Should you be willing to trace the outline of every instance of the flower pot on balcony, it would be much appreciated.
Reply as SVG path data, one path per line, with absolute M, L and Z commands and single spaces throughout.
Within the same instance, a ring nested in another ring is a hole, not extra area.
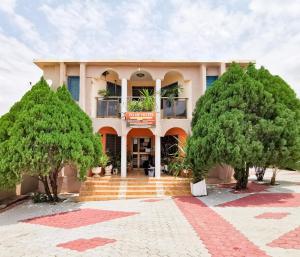
M 92 169 L 92 171 L 93 177 L 98 178 L 100 177 L 101 171 L 102 168 L 100 167 L 96 167 Z
M 111 176 L 112 172 L 112 167 L 114 166 L 110 165 L 106 167 L 105 168 L 105 176 Z
M 205 179 L 203 179 L 203 180 L 196 183 L 192 183 L 192 182 L 190 183 L 191 191 L 192 195 L 195 196 L 205 196 L 207 195 L 207 191 Z

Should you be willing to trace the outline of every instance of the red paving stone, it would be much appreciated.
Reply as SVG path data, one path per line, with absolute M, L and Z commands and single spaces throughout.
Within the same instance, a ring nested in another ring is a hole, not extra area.
M 269 246 L 272 247 L 277 247 L 287 249 L 300 249 L 300 227 L 297 228 L 281 236 L 277 239 L 276 239 L 267 245 Z
M 233 189 L 233 190 L 229 192 L 236 194 L 254 193 L 262 192 L 266 191 L 269 187 L 269 185 L 264 184 L 260 184 L 253 182 L 248 182 L 247 189 L 243 190 L 234 190 L 236 183 L 222 184 L 217 185 L 218 188 L 228 188 Z
M 149 199 L 145 200 L 142 200 L 142 202 L 158 202 L 163 200 L 160 199 Z
M 254 217 L 257 219 L 281 219 L 285 217 L 291 213 L 283 212 L 266 212 L 264 213 L 263 213 Z
M 67 243 L 58 244 L 57 247 L 60 247 L 68 249 L 75 250 L 81 252 L 85 251 L 89 249 L 95 248 L 101 246 L 111 243 L 115 242 L 117 240 L 104 238 L 98 237 L 94 237 L 96 238 L 86 239 L 78 239 L 73 241 L 65 242 Z
M 245 256 L 250 257 L 257 257 L 268 256 L 265 252 L 260 249 L 250 241 L 240 232 L 222 217 L 195 197 L 177 197 L 173 199 L 181 211 L 205 245 L 209 252 L 214 257 L 224 257 L 222 256 L 238 257 Z
M 129 216 L 137 214 L 137 212 L 112 211 L 107 210 L 91 209 L 82 209 L 68 212 L 64 212 L 51 215 L 36 217 L 31 219 L 23 220 L 23 222 L 48 226 L 68 229 L 80 227 L 111 220 Z
M 260 193 L 262 194 L 257 194 L 249 195 L 239 199 L 228 202 L 218 205 L 220 207 L 299 207 L 300 205 L 300 193 Z

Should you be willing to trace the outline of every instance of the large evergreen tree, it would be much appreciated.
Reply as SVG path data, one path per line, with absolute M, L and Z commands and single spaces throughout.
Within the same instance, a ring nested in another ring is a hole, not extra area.
M 271 75 L 264 67 L 258 70 L 252 65 L 246 68 L 242 68 L 237 64 L 233 64 L 197 102 L 192 121 L 192 137 L 188 140 L 187 153 L 187 160 L 191 163 L 195 177 L 202 178 L 208 170 L 217 164 L 228 164 L 235 168 L 236 188 L 241 189 L 247 187 L 249 168 L 253 166 L 271 166 L 282 167 L 299 160 L 300 147 L 299 140 L 300 132 L 299 100 L 291 88 L 280 77 Z
M 57 92 L 52 91 L 45 80 L 43 78 L 24 95 L 22 99 L 11 108 L 10 112 L 1 117 L 0 122 L 0 154 L 1 158 L 0 165 L 0 187 L 10 187 L 20 182 L 24 174 L 37 177 L 44 184 L 45 190 L 50 200 L 54 201 L 58 201 L 57 182 L 58 174 L 65 165 L 71 165 L 77 169 L 80 179 L 84 178 L 88 169 L 97 165 L 102 153 L 101 144 L 99 136 L 93 134 L 91 121 L 88 116 L 84 113 L 72 99 L 65 86 L 58 89 Z

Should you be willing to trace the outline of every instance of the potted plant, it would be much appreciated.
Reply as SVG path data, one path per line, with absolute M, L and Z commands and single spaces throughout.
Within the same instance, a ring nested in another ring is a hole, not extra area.
M 110 96 L 109 91 L 106 89 L 100 89 L 99 91 L 98 89 L 98 94 L 104 98 L 105 98 Z
M 92 171 L 93 177 L 98 178 L 100 177 L 101 171 L 101 167 L 96 167 L 92 168 Z
M 108 174 L 108 171 L 106 171 L 106 168 L 109 161 L 109 157 L 105 154 L 104 154 L 100 157 L 100 161 L 99 163 L 103 171 L 104 170 L 105 172 L 105 176 L 107 172 Z
M 193 177 L 191 183 L 190 181 L 191 192 L 193 196 L 206 196 L 207 194 L 207 189 L 205 179 L 205 177 L 208 171 L 205 169 L 198 169 L 194 166 L 193 168 L 192 166 L 192 171 Z

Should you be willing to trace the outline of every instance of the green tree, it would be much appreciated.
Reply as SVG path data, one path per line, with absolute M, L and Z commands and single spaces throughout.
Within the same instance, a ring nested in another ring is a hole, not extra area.
M 248 68 L 248 72 L 251 77 L 263 84 L 265 90 L 272 96 L 273 100 L 272 106 L 269 105 L 268 116 L 261 119 L 258 125 L 258 130 L 257 135 L 260 141 L 263 142 L 264 147 L 263 151 L 264 155 L 262 157 L 266 167 L 273 167 L 273 175 L 270 184 L 275 185 L 276 176 L 278 169 L 293 168 L 297 170 L 300 159 L 300 101 L 296 96 L 295 92 L 291 89 L 287 83 L 278 76 L 273 76 L 269 71 L 264 68 L 256 69 L 253 65 Z
M 192 137 L 188 140 L 187 157 L 193 168 L 195 176 L 202 178 L 208 170 L 217 164 L 228 164 L 235 168 L 235 177 L 237 181 L 236 188 L 240 189 L 247 188 L 249 168 L 255 165 L 264 167 L 274 165 L 281 168 L 285 164 L 295 162 L 299 155 L 299 147 L 298 143 L 299 139 L 299 101 L 290 87 L 280 78 L 272 75 L 263 68 L 257 70 L 252 64 L 245 69 L 236 64 L 232 64 L 229 68 L 198 101 L 193 114 L 192 127 Z M 293 132 L 287 127 L 294 118 Z M 283 132 L 286 138 L 282 140 Z M 274 156 L 276 150 L 278 159 Z
M 83 180 L 88 169 L 98 165 L 102 153 L 101 142 L 99 136 L 93 134 L 91 121 L 88 116 L 84 113 L 72 99 L 67 89 L 64 85 L 55 92 L 51 90 L 45 80 L 43 78 L 14 105 L 8 113 L 1 117 L 0 122 L 0 153 L 1 157 L 0 166 L 0 187 L 10 187 L 20 182 L 24 174 L 36 177 L 44 184 L 45 191 L 51 201 L 58 201 L 57 182 L 58 174 L 65 165 L 72 165 L 78 172 L 78 177 Z

